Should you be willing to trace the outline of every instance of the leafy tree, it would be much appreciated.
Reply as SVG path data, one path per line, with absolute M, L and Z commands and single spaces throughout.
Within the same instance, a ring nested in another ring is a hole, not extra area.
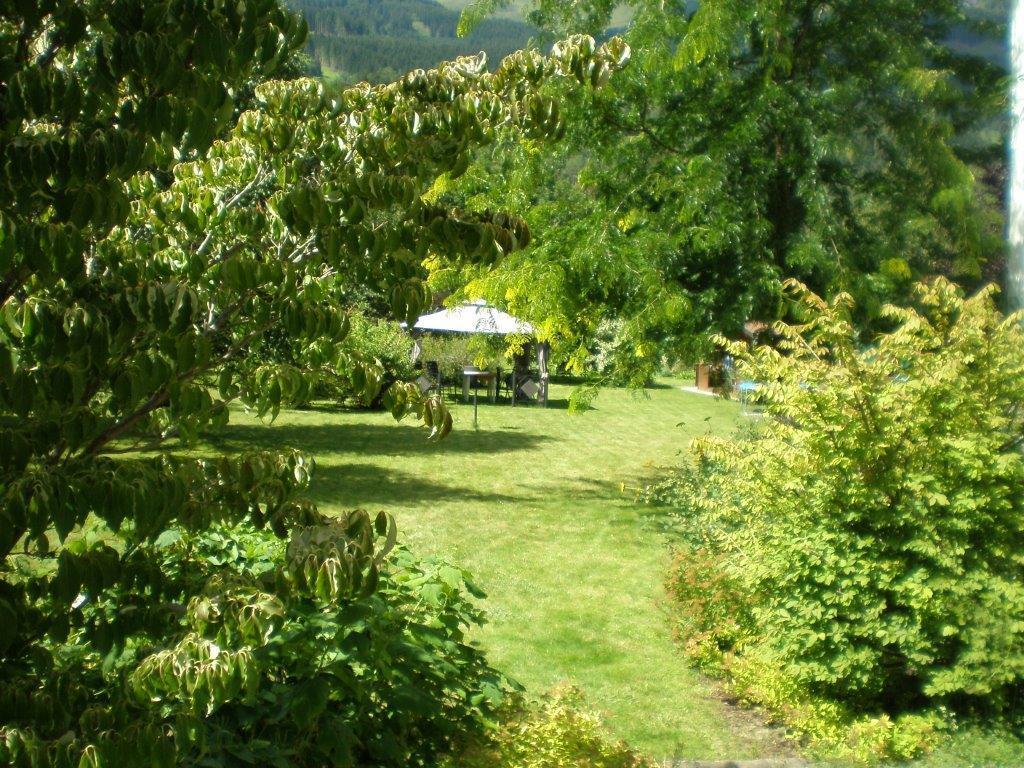
M 1001 253 L 1001 217 L 984 197 L 969 161 L 979 157 L 957 138 L 1002 107 L 1000 68 L 944 45 L 952 26 L 966 22 L 967 4 L 950 0 L 815 3 L 716 0 L 694 3 L 637 0 L 627 37 L 637 52 L 635 65 L 600 93 L 563 96 L 569 139 L 552 150 L 513 139 L 489 152 L 453 196 L 462 195 L 472 205 L 516 204 L 537 235 L 534 246 L 497 267 L 438 277 L 503 304 L 550 333 L 564 359 L 582 365 L 594 330 L 604 319 L 622 319 L 619 343 L 638 382 L 644 380 L 666 349 L 700 354 L 710 331 L 736 336 L 747 319 L 775 319 L 785 308 L 778 289 L 783 278 L 795 276 L 826 296 L 844 289 L 855 296 L 861 325 L 877 324 L 884 302 L 905 299 L 916 277 L 939 273 L 976 286 L 986 260 Z M 535 2 L 533 19 L 556 30 L 606 27 L 612 2 Z M 468 11 L 470 20 L 497 4 L 483 0 Z
M 526 224 L 503 213 L 473 215 L 422 201 L 437 177 L 465 169 L 471 149 L 490 140 L 499 126 L 515 126 L 539 137 L 557 133 L 561 124 L 537 85 L 585 66 L 617 69 L 629 55 L 621 41 L 600 48 L 582 37 L 565 42 L 548 59 L 534 53 L 511 56 L 492 74 L 469 58 L 377 88 L 360 87 L 331 98 L 313 80 L 263 82 L 254 89 L 254 106 L 232 122 L 236 94 L 287 61 L 303 40 L 303 24 L 270 1 L 237 4 L 211 0 L 119 0 L 93 3 L 22 2 L 0 5 L 3 185 L 0 227 L 0 698 L 0 756 L 14 765 L 188 764 L 208 758 L 216 744 L 231 744 L 218 758 L 229 765 L 270 758 L 239 746 L 263 732 L 282 734 L 274 760 L 347 763 L 367 756 L 368 723 L 395 737 L 398 751 L 377 759 L 403 765 L 443 746 L 445 730 L 427 726 L 480 703 L 455 704 L 449 675 L 432 688 L 436 706 L 407 707 L 395 687 L 404 672 L 381 668 L 394 649 L 373 645 L 374 662 L 345 655 L 343 635 L 365 650 L 365 636 L 394 628 L 408 644 L 429 642 L 408 612 L 408 593 L 372 602 L 382 580 L 396 589 L 404 567 L 391 556 L 394 522 L 357 511 L 341 522 L 326 520 L 302 494 L 312 468 L 308 459 L 287 452 L 201 458 L 172 449 L 225 422 L 235 399 L 264 417 L 303 398 L 321 370 L 346 371 L 369 396 L 381 388 L 377 366 L 345 352 L 347 296 L 368 284 L 388 295 L 398 317 L 415 316 L 425 301 L 423 258 L 429 251 L 470 259 L 496 259 L 528 240 Z M 208 553 L 220 527 L 267 528 L 290 543 L 259 573 Z M 436 653 L 407 674 L 441 675 L 431 664 L 465 666 L 466 696 L 486 695 L 481 660 L 461 647 L 456 625 L 474 618 L 456 605 L 434 638 Z M 394 708 L 410 716 L 390 731 L 361 705 L 341 713 L 325 702 L 358 702 L 361 668 L 381 673 L 364 704 L 394 692 Z M 387 395 L 397 417 L 415 412 L 442 437 L 452 424 L 440 403 L 398 384 Z M 263 354 L 269 328 L 285 328 L 292 363 Z M 354 740 L 310 745 L 340 717 Z M 366 611 L 392 618 L 358 629 Z M 282 632 L 296 643 L 282 648 L 275 638 Z

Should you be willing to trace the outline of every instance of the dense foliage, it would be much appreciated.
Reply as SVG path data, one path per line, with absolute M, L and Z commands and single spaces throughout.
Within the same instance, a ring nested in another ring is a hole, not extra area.
M 413 342 L 407 331 L 391 318 L 380 319 L 364 313 L 352 315 L 351 329 L 345 343 L 345 349 L 356 358 L 373 362 L 380 367 L 380 375 L 385 389 L 394 382 L 407 381 L 413 378 L 414 369 L 412 356 Z M 362 395 L 359 378 L 350 376 L 344 377 L 340 392 L 357 398 Z
M 488 151 L 452 196 L 476 205 L 514 204 L 539 235 L 533 246 L 495 268 L 439 276 L 449 287 L 464 285 L 534 323 L 552 338 L 556 355 L 582 369 L 599 323 L 618 318 L 617 340 L 638 383 L 657 367 L 662 352 L 708 353 L 707 333 L 720 332 L 736 338 L 747 320 L 774 320 L 787 310 L 779 289 L 782 279 L 794 276 L 825 296 L 846 290 L 857 298 L 858 324 L 879 327 L 882 304 L 906 299 L 916 277 L 943 273 L 967 285 L 979 285 L 987 262 L 1002 255 L 1002 227 L 998 204 L 979 180 L 987 172 L 971 164 L 1002 158 L 1001 141 L 966 146 L 961 137 L 1004 109 L 1000 67 L 948 47 L 951 31 L 967 23 L 971 2 L 882 0 L 818 3 L 767 0 L 637 1 L 627 37 L 637 52 L 636 65 L 600 94 L 563 97 L 565 113 L 573 115 L 567 141 L 552 150 L 513 139 Z M 614 3 L 603 0 L 537 1 L 534 19 L 554 31 L 604 28 Z M 481 0 L 469 9 L 469 19 L 501 3 Z
M 347 373 L 369 399 L 381 391 L 380 367 L 344 346 L 351 296 L 372 287 L 400 318 L 414 317 L 427 300 L 421 261 L 428 251 L 468 259 L 496 259 L 529 239 L 524 223 L 502 213 L 471 215 L 422 200 L 439 176 L 464 170 L 471 150 L 511 125 L 538 137 L 559 133 L 560 119 L 536 87 L 551 76 L 608 74 L 629 56 L 619 40 L 600 48 L 584 37 L 565 42 L 547 59 L 535 53 L 510 57 L 491 75 L 476 58 L 463 60 L 377 88 L 359 87 L 330 98 L 311 80 L 260 82 L 291 57 L 305 39 L 302 22 L 269 0 L 241 4 L 188 0 L 63 3 L 0 3 L 0 93 L 2 173 L 0 231 L 0 759 L 18 765 L 165 764 L 208 760 L 212 748 L 225 763 L 270 759 L 346 764 L 362 758 L 400 763 L 444 746 L 446 723 L 472 716 L 488 674 L 476 654 L 460 645 L 458 623 L 476 620 L 464 603 L 452 603 L 452 612 L 416 613 L 433 576 L 414 564 L 387 558 L 396 534 L 387 517 L 354 513 L 342 522 L 327 520 L 302 493 L 313 465 L 288 452 L 199 457 L 174 450 L 226 421 L 233 401 L 272 418 L 284 404 L 302 402 L 324 369 Z M 267 529 L 289 545 L 271 551 L 273 576 L 195 554 L 221 526 Z M 394 415 L 416 414 L 442 437 L 452 426 L 442 404 L 398 383 L 387 392 Z M 256 756 L 241 744 L 264 727 L 285 739 Z M 410 668 L 381 637 L 364 645 L 369 626 L 402 636 Z M 333 656 L 325 637 L 353 643 L 374 658 Z M 350 718 L 332 743 L 318 735 L 322 718 Z M 436 698 L 432 704 L 402 699 L 409 684 Z M 462 688 L 452 688 L 451 664 L 466 670 Z M 362 699 L 360 670 L 377 670 Z M 447 588 L 461 589 L 449 572 L 437 571 Z M 325 705 L 343 698 L 355 706 L 351 712 Z M 390 755 L 373 739 L 394 736 Z
M 1024 382 L 1024 337 L 1019 316 L 1002 317 L 994 306 L 992 289 L 965 300 L 955 287 L 941 279 L 919 289 L 916 307 L 884 311 L 896 327 L 862 349 L 851 316 L 852 302 L 847 294 L 827 303 L 800 288 L 795 292 L 804 324 L 781 326 L 779 347 L 733 347 L 741 376 L 761 383 L 756 396 L 764 415 L 746 437 L 730 440 L 706 439 L 695 443 L 695 465 L 655 492 L 664 501 L 676 497 L 688 546 L 681 555 L 669 587 L 684 611 L 683 628 L 695 656 L 714 666 L 723 665 L 748 692 L 782 712 L 801 697 L 836 702 L 851 713 L 894 716 L 923 710 L 1019 717 L 1024 677 L 1024 503 L 1019 490 L 1024 479 L 1024 420 L 1019 393 Z
M 366 307 L 356 306 L 348 314 L 347 332 L 333 359 L 324 359 L 320 351 L 297 348 L 292 342 L 292 334 L 280 323 L 264 332 L 259 341 L 250 347 L 251 354 L 260 359 L 260 363 L 301 369 L 309 384 L 293 400 L 295 405 L 308 405 L 315 401 L 328 400 L 355 406 L 377 407 L 387 397 L 393 396 L 399 388 L 394 385 L 411 380 L 414 368 L 412 358 L 413 341 L 397 320 L 387 316 L 379 317 Z
M 343 571 L 312 571 L 301 546 L 311 543 L 327 551 L 339 536 L 370 541 L 370 517 L 357 511 L 331 529 L 303 530 L 287 546 L 275 536 L 245 527 L 217 528 L 194 537 L 169 530 L 159 540 L 166 572 L 191 599 L 183 615 L 187 634 L 181 646 L 147 655 L 128 677 L 129 690 L 142 704 L 159 706 L 165 719 L 175 724 L 177 764 L 290 766 L 301 765 L 429 765 L 458 739 L 480 731 L 511 686 L 488 666 L 480 650 L 467 644 L 464 630 L 483 621 L 468 596 L 484 597 L 463 571 L 440 561 L 418 561 L 402 549 L 387 551 L 394 541 L 393 523 L 381 515 L 373 522 L 387 538 L 367 583 L 349 583 Z
M 456 37 L 459 14 L 432 0 L 291 0 L 289 5 L 302 13 L 310 27 L 309 51 L 316 65 L 328 78 L 350 83 L 365 80 L 380 82 L 391 80 L 413 69 L 434 67 L 439 62 L 484 51 L 494 64 L 510 53 L 525 47 L 535 31 L 532 27 L 511 19 L 488 19 L 483 21 L 466 37 Z
M 461 382 L 463 371 L 466 366 L 474 366 L 488 370 L 502 369 L 506 372 L 510 371 L 514 363 L 508 352 L 519 353 L 523 348 L 517 345 L 513 336 L 503 337 L 481 335 L 439 334 L 425 334 L 418 339 L 422 350 L 421 360 L 437 362 L 439 374 L 448 382 Z

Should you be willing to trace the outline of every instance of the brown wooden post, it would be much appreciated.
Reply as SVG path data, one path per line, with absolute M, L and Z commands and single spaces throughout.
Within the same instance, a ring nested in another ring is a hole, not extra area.
M 695 366 L 695 387 L 702 390 L 710 390 L 711 388 L 710 376 L 711 372 L 711 367 L 707 363 L 701 362 Z

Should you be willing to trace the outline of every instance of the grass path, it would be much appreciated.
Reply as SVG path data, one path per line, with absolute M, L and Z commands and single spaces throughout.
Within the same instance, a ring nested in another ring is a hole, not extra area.
M 425 432 L 380 413 L 295 411 L 282 414 L 271 430 L 239 415 L 227 435 L 228 442 L 296 447 L 315 456 L 318 468 L 311 493 L 326 511 L 358 507 L 393 512 L 406 542 L 420 554 L 438 553 L 470 569 L 487 593 L 490 622 L 479 636 L 495 664 L 538 694 L 565 680 L 581 685 L 592 705 L 606 714 L 613 732 L 657 758 L 755 757 L 762 748 L 754 735 L 730 725 L 726 706 L 712 696 L 708 683 L 687 667 L 669 635 L 661 582 L 668 554 L 661 536 L 644 519 L 645 510 L 619 489 L 650 473 L 651 464 L 670 464 L 694 435 L 732 430 L 738 419 L 736 405 L 682 392 L 677 386 L 665 386 L 640 394 L 619 390 L 604 390 L 590 412 L 572 416 L 564 410 L 568 388 L 552 387 L 552 408 L 480 406 L 480 430 L 472 429 L 472 406 L 455 406 L 456 431 L 441 446 L 425 442 Z

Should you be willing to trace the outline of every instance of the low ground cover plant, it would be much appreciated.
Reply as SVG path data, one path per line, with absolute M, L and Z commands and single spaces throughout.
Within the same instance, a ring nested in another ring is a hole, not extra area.
M 1018 316 L 1003 317 L 989 289 L 967 299 L 950 283 L 940 280 L 920 286 L 915 307 L 886 310 L 892 330 L 863 345 L 850 320 L 852 301 L 843 295 L 827 303 L 797 285 L 790 286 L 803 323 L 780 326 L 781 343 L 752 349 L 730 344 L 743 377 L 760 383 L 757 399 L 764 413 L 755 428 L 735 439 L 701 439 L 693 445 L 693 464 L 647 492 L 650 499 L 675 504 L 681 549 L 668 581 L 689 653 L 704 665 L 725 672 L 740 697 L 759 703 L 834 753 L 858 758 L 915 756 L 932 742 L 953 716 L 1019 722 L 1024 673 L 1024 479 L 1022 387 L 1024 383 L 1024 337 Z
M 453 761 L 445 764 L 445 768 L 592 768 L 654 768 L 655 764 L 609 734 L 600 716 L 587 707 L 582 691 L 575 687 L 563 685 L 554 689 L 539 702 L 528 702 L 520 697 L 510 697 L 502 709 L 500 725 L 483 736 L 469 741 Z

